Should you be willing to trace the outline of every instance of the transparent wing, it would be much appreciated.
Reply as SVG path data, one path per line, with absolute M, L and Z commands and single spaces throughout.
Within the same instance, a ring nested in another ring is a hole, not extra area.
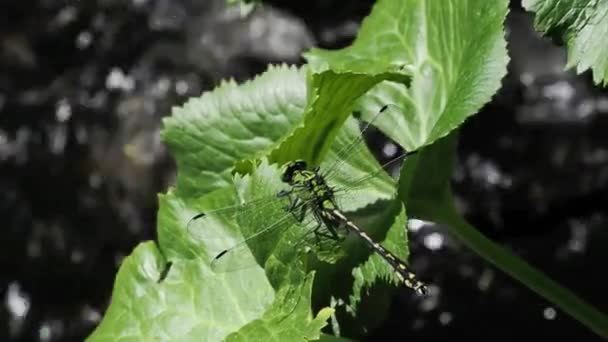
M 223 250 L 231 247 L 243 240 L 250 232 L 244 231 L 241 223 L 249 219 L 258 222 L 264 219 L 271 223 L 272 218 L 264 215 L 274 206 L 280 206 L 282 201 L 273 193 L 265 193 L 255 196 L 241 197 L 236 192 L 231 196 L 227 196 L 224 201 L 212 202 L 204 201 L 199 204 L 204 209 L 200 212 L 189 217 L 184 227 L 185 232 L 192 241 L 196 249 L 201 249 L 197 253 L 203 256 L 208 264 Z
M 328 180 L 330 180 L 337 175 L 341 174 L 350 159 L 348 156 L 357 155 L 354 153 L 357 149 L 361 149 L 365 147 L 365 134 L 369 131 L 372 126 L 382 114 L 384 112 L 389 108 L 389 105 L 385 105 L 368 121 L 354 137 L 348 137 L 349 141 L 342 143 L 342 147 L 337 151 L 334 161 L 324 167 L 323 176 Z
M 261 218 L 243 218 L 241 229 L 245 231 L 250 231 L 251 233 L 228 248 L 221 251 L 215 255 L 211 262 L 211 268 L 218 273 L 235 271 L 259 265 L 264 265 L 268 257 L 275 249 L 280 244 L 284 243 L 294 247 L 307 246 L 301 242 L 309 235 L 312 234 L 318 225 L 314 215 L 308 212 L 302 217 L 298 217 L 297 208 L 289 210 L 284 206 L 275 212 L 274 218 L 265 217 Z M 311 203 L 303 203 L 303 207 Z
M 384 173 L 388 173 L 388 168 L 398 164 L 402 162 L 410 156 L 416 153 L 418 151 L 414 151 L 410 152 L 405 152 L 393 158 L 387 162 L 383 164 L 375 170 L 361 177 L 349 180 L 348 185 L 349 183 L 348 189 L 345 189 L 340 187 L 336 188 L 340 191 L 340 190 L 349 190 L 363 189 L 370 186 L 370 180 L 375 178 Z
M 221 218 L 225 220 L 230 220 L 235 221 L 242 216 L 252 215 L 252 213 L 259 212 L 265 208 L 276 204 L 280 199 L 275 195 L 266 195 L 244 202 L 230 206 L 229 206 L 203 211 L 193 216 L 188 222 L 186 226 L 187 232 L 197 238 L 204 238 L 205 220 L 213 218 Z
M 334 197 L 337 205 L 340 210 L 347 212 L 355 211 L 368 206 L 380 200 L 392 200 L 396 194 L 395 183 L 386 183 L 379 180 L 379 175 L 387 175 L 391 165 L 397 165 L 413 153 L 405 153 L 393 158 L 375 170 L 357 178 L 342 180 L 334 184 L 329 181 L 328 182 L 334 191 Z
M 393 197 L 395 189 L 395 180 L 387 170 L 389 166 L 399 164 L 408 154 L 403 154 L 383 165 L 378 162 L 376 158 L 367 147 L 364 135 L 370 130 L 371 126 L 389 107 L 385 105 L 371 120 L 360 129 L 353 120 L 346 123 L 345 128 L 337 137 L 334 143 L 338 151 L 329 155 L 327 161 L 321 165 L 319 172 L 330 186 L 337 190 L 336 197 L 340 191 L 342 196 L 346 196 L 347 200 L 341 201 L 336 198 L 341 205 L 341 209 L 347 211 L 354 211 L 381 199 L 389 199 Z

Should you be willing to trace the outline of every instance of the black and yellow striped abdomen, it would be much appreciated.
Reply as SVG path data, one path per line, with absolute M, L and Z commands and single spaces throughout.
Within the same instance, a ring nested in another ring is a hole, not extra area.
M 339 210 L 331 209 L 326 212 L 330 215 L 343 226 L 352 232 L 356 234 L 362 239 L 390 265 L 397 273 L 399 277 L 406 286 L 413 289 L 420 294 L 424 294 L 428 293 L 426 285 L 419 281 L 413 272 L 410 271 L 406 263 L 401 260 L 370 237 L 362 230 L 343 215 Z

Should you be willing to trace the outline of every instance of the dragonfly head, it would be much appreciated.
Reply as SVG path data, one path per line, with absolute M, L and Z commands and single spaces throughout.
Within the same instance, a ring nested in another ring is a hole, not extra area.
M 302 171 L 307 169 L 307 163 L 303 160 L 295 160 L 290 162 L 285 165 L 285 170 L 282 175 L 282 181 L 292 185 L 293 182 L 293 178 L 295 173 L 299 171 Z

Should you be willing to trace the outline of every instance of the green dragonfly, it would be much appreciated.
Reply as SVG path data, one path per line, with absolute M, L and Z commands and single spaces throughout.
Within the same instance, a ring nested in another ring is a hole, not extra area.
M 202 212 L 191 219 L 188 225 L 190 228 L 191 223 L 204 220 L 214 216 L 242 216 L 247 220 L 263 212 L 270 206 L 276 207 L 277 201 L 282 202 L 281 211 L 276 213 L 277 218 L 270 223 L 253 230 L 251 234 L 231 247 L 219 251 L 212 259 L 211 264 L 213 269 L 220 271 L 239 268 L 242 261 L 249 259 L 243 256 L 254 240 L 275 239 L 284 229 L 297 225 L 303 229 L 302 241 L 306 241 L 306 237 L 313 236 L 318 244 L 325 242 L 333 242 L 337 244 L 344 240 L 345 233 L 352 233 L 382 258 L 393 270 L 402 283 L 419 294 L 427 294 L 427 288 L 410 269 L 407 263 L 375 241 L 362 229 L 348 219 L 339 200 L 351 202 L 356 199 L 356 190 L 362 190 L 379 177 L 389 177 L 386 173 L 385 168 L 402 160 L 413 152 L 404 153 L 392 159 L 387 163 L 377 168 L 374 172 L 368 173 L 356 180 L 348 182 L 350 186 L 345 188 L 333 185 L 332 181 L 344 176 L 344 166 L 350 164 L 346 161 L 364 141 L 364 134 L 379 115 L 389 107 L 385 106 L 364 127 L 361 132 L 344 146 L 337 154 L 335 161 L 322 171 L 320 166 L 310 168 L 304 160 L 294 160 L 283 165 L 280 175 L 281 183 L 286 187 L 267 196 L 263 196 L 234 206 Z M 198 224 L 204 230 L 205 224 Z M 262 218 L 261 223 L 269 220 Z

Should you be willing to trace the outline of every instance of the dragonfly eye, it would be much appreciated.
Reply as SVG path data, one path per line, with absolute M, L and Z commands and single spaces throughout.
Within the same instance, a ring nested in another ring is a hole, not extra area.
M 305 161 L 301 160 L 297 160 L 290 162 L 287 164 L 282 176 L 282 181 L 291 184 L 293 180 L 294 174 L 299 171 L 306 170 L 307 168 L 307 164 Z

